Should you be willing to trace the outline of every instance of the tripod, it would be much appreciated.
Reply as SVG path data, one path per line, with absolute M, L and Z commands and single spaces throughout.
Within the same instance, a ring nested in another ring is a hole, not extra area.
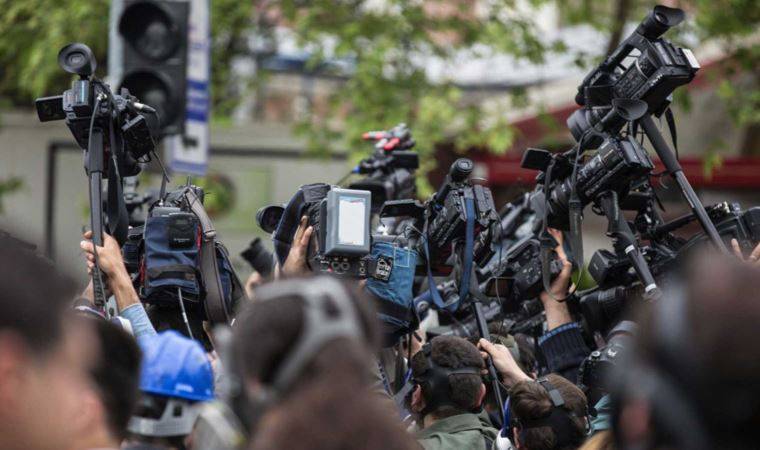
M 669 174 L 675 179 L 681 190 L 683 195 L 689 204 L 694 214 L 711 241 L 721 252 L 728 253 L 728 249 L 718 233 L 716 228 L 710 219 L 703 205 L 697 196 L 691 185 L 686 177 L 680 164 L 666 142 L 653 120 L 651 115 L 647 114 L 640 118 L 639 121 L 645 133 L 664 165 Z

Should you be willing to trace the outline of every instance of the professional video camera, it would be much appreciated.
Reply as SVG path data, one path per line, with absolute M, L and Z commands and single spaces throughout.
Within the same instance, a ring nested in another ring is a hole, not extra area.
M 66 91 L 62 95 L 37 99 L 35 103 L 40 121 L 65 120 L 79 146 L 85 151 L 85 169 L 89 179 L 90 213 L 90 224 L 93 235 L 93 244 L 103 246 L 103 218 L 102 179 L 108 178 L 108 198 L 105 209 L 108 217 L 107 225 L 110 233 L 121 243 L 126 242 L 129 218 L 127 207 L 122 192 L 122 176 L 135 176 L 140 170 L 139 161 L 148 157 L 155 147 L 155 128 L 149 125 L 149 119 L 156 125 L 158 120 L 155 109 L 141 103 L 123 88 L 118 96 L 112 93 L 109 86 L 94 76 L 97 63 L 91 49 L 80 42 L 64 46 L 58 54 L 58 62 L 62 69 L 69 73 L 79 75 L 79 79 L 73 82 L 72 88 Z M 97 256 L 93 272 L 94 300 L 97 307 L 104 310 L 105 294 Z
M 352 173 L 368 175 L 361 180 L 353 182 L 348 185 L 349 189 L 370 191 L 372 195 L 372 213 L 378 213 L 386 201 L 410 198 L 416 197 L 416 187 L 414 171 L 419 168 L 419 161 L 418 154 L 410 149 L 414 148 L 415 142 L 408 127 L 402 123 L 387 131 L 371 131 L 364 134 L 363 139 L 375 142 L 374 151 L 371 157 L 361 160 Z
M 574 137 L 582 147 L 599 145 L 605 138 L 605 134 L 617 134 L 628 121 L 633 131 L 640 125 L 663 163 L 668 173 L 674 178 L 701 225 L 715 247 L 727 253 L 727 248 L 720 238 L 704 207 L 686 178 L 676 157 L 667 144 L 651 116 L 666 115 L 674 145 L 676 141 L 675 122 L 669 108 L 673 92 L 677 87 L 689 83 L 694 77 L 700 66 L 690 50 L 677 47 L 661 36 L 672 27 L 682 22 L 686 16 L 681 9 L 656 6 L 629 37 L 624 40 L 602 63 L 587 76 L 579 87 L 575 102 L 584 107 L 574 112 L 566 122 Z M 645 112 L 633 114 L 610 114 L 616 105 L 631 100 L 641 100 L 645 106 Z
M 478 292 L 475 265 L 481 267 L 487 263 L 493 255 L 492 241 L 499 218 L 496 212 L 490 189 L 483 184 L 484 180 L 469 179 L 474 167 L 472 160 L 460 158 L 452 164 L 444 182 L 437 191 L 424 205 L 414 200 L 404 200 L 386 201 L 380 213 L 380 217 L 407 217 L 411 219 L 406 224 L 405 235 L 408 239 L 409 246 L 416 249 L 418 254 L 424 255 L 430 299 L 437 309 L 445 311 L 451 314 L 464 305 L 470 306 L 480 337 L 490 339 L 482 302 L 482 295 Z M 445 275 L 451 274 L 452 268 L 456 268 L 454 282 L 459 288 L 459 295 L 449 295 L 446 303 L 441 297 L 432 274 Z M 503 399 L 495 369 L 490 361 L 487 365 L 491 379 L 493 395 L 499 407 L 503 409 Z
M 57 96 L 40 98 L 35 101 L 40 122 L 64 120 L 81 148 L 86 150 L 93 146 L 97 146 L 93 150 L 104 150 L 118 162 L 117 170 L 120 176 L 129 176 L 138 175 L 140 168 L 136 161 L 152 152 L 155 147 L 155 133 L 148 120 L 155 120 L 156 112 L 152 107 L 142 104 L 124 88 L 119 95 L 113 94 L 108 85 L 93 76 L 97 63 L 91 50 L 85 44 L 73 43 L 62 48 L 58 56 L 59 65 L 68 73 L 79 75 L 80 79 L 73 82 L 72 88 Z M 104 170 L 103 176 L 108 178 L 109 172 Z
M 462 251 L 478 265 L 482 266 L 494 255 L 490 244 L 498 221 L 490 189 L 483 184 L 485 180 L 469 179 L 474 166 L 472 160 L 461 158 L 453 163 L 445 180 L 436 193 L 423 205 L 413 200 L 386 201 L 380 214 L 381 218 L 394 217 L 410 217 L 414 220 L 407 230 L 419 236 L 410 238 L 411 245 L 416 246 L 417 252 L 422 255 L 427 255 L 428 266 L 435 274 L 448 274 L 452 266 L 451 258 L 455 244 L 462 244 Z M 469 237 L 472 241 L 470 250 L 464 248 Z
M 537 182 L 543 184 L 543 190 L 535 192 L 538 197 L 545 197 L 547 226 L 568 231 L 570 224 L 570 205 L 573 192 L 577 194 L 581 208 L 593 202 L 597 202 L 600 196 L 606 192 L 616 192 L 623 200 L 634 183 L 651 174 L 654 166 L 645 149 L 631 136 L 624 137 L 608 136 L 600 147 L 596 155 L 579 167 L 575 168 L 577 175 L 573 176 L 574 164 L 571 158 L 577 158 L 577 150 L 573 150 L 563 155 L 553 158 L 549 151 L 529 148 L 523 156 L 522 168 L 542 170 Z M 552 172 L 549 172 L 549 165 L 553 163 Z
M 639 99 L 646 102 L 649 114 L 661 115 L 669 106 L 672 92 L 679 86 L 689 83 L 694 77 L 700 66 L 690 49 L 680 48 L 660 37 L 672 27 L 682 22 L 685 16 L 682 10 L 658 5 L 639 25 L 633 33 L 627 38 L 595 69 L 587 76 L 579 87 L 575 100 L 582 108 L 573 113 L 567 120 L 567 124 L 576 140 L 580 140 L 584 133 L 598 124 L 611 107 L 612 99 Z M 606 123 L 603 131 L 614 134 L 622 128 L 626 121 L 618 119 Z M 596 144 L 590 142 L 591 147 L 602 142 L 596 137 Z
M 627 258 L 603 249 L 594 254 L 589 263 L 589 273 L 596 282 L 598 287 L 578 293 L 578 305 L 588 330 L 606 333 L 619 321 L 626 318 L 631 306 L 639 303 L 644 291 L 635 274 L 631 273 L 631 264 Z M 690 213 L 666 223 L 653 223 L 649 228 L 639 227 L 641 237 L 650 241 L 648 245 L 642 248 L 642 252 L 655 278 L 662 278 L 678 267 L 695 251 L 704 246 L 708 239 L 705 233 L 699 233 L 686 239 L 678 237 L 672 234 L 696 219 L 694 214 Z M 760 207 L 754 207 L 744 210 L 736 203 L 723 202 L 708 207 L 707 212 L 714 223 L 723 241 L 728 243 L 735 238 L 744 251 L 751 251 L 760 241 Z M 638 220 L 638 224 L 644 224 L 644 220 Z

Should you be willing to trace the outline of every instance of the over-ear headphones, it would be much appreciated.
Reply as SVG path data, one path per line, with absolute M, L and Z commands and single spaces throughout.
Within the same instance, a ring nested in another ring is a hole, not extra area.
M 416 385 L 424 386 L 424 390 L 430 394 L 430 398 L 426 398 L 426 405 L 422 412 L 423 416 L 443 406 L 449 406 L 462 408 L 451 400 L 451 391 L 450 376 L 461 374 L 482 376 L 480 367 L 466 366 L 454 369 L 437 364 L 432 357 L 432 342 L 426 342 L 420 351 L 425 358 L 427 363 L 425 372 L 412 375 L 412 382 Z M 473 412 L 480 409 L 480 404 Z
M 545 427 L 550 427 L 554 433 L 555 437 L 555 447 L 562 447 L 568 445 L 580 445 L 589 431 L 590 423 L 587 406 L 584 419 L 585 427 L 585 433 L 578 433 L 574 418 L 580 418 L 572 411 L 565 406 L 565 401 L 561 393 L 545 376 L 535 381 L 547 392 L 552 403 L 552 407 L 550 411 L 542 416 L 528 419 L 521 419 L 517 417 L 511 417 L 511 426 L 517 428 L 521 442 L 525 442 L 524 434 L 526 430 L 534 428 Z

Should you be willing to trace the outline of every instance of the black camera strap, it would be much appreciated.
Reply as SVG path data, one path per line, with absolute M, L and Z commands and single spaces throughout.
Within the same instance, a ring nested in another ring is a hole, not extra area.
M 205 292 L 204 308 L 209 321 L 215 323 L 228 323 L 231 318 L 231 312 L 227 307 L 222 286 L 216 253 L 216 230 L 200 200 L 192 189 L 185 189 L 183 196 L 193 214 L 198 218 L 201 228 L 200 264 L 202 281 Z
M 120 161 L 124 156 L 123 140 L 116 135 L 113 120 L 109 120 L 109 136 L 111 155 L 111 168 L 108 179 L 108 198 L 106 215 L 108 219 L 108 228 L 110 233 L 117 241 L 122 246 L 126 242 L 128 231 L 129 216 L 123 194 Z

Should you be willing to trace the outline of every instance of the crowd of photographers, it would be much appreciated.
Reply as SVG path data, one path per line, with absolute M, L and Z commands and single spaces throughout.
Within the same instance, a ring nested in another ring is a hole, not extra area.
M 305 220 L 298 225 L 283 265 L 275 264 L 273 279 L 252 278 L 250 299 L 239 305 L 230 328 L 186 328 L 181 319 L 170 325 L 148 315 L 126 269 L 119 244 L 109 235 L 97 250 L 86 233 L 81 244 L 90 271 L 97 261 L 119 313 L 108 321 L 94 305 L 92 284 L 78 297 L 73 283 L 48 261 L 8 237 L 0 248 L 0 284 L 4 293 L 0 329 L 0 449 L 285 449 L 448 449 L 755 448 L 760 414 L 760 351 L 754 343 L 760 310 L 757 264 L 760 246 L 745 259 L 707 253 L 691 260 L 678 274 L 677 289 L 669 290 L 661 301 L 644 311 L 636 324 L 623 329 L 593 352 L 563 299 L 571 288 L 571 266 L 562 250 L 562 233 L 552 231 L 560 244 L 555 250 L 563 268 L 549 290 L 540 294 L 546 331 L 534 344 L 524 336 L 499 334 L 500 324 L 491 323 L 491 340 L 439 335 L 426 342 L 423 329 L 393 343 L 364 281 L 310 274 L 307 251 L 313 230 Z M 594 387 L 583 384 L 585 362 L 612 348 L 625 352 Z M 495 403 L 485 364 L 490 361 L 496 369 L 498 381 L 508 399 L 503 411 Z M 394 390 L 384 358 L 389 352 L 404 369 L 405 386 Z M 618 333 L 629 341 L 614 348 Z
M 582 84 L 576 101 L 581 106 L 567 122 L 578 144 L 563 154 L 529 148 L 521 165 L 539 171 L 536 188 L 498 210 L 486 182 L 473 177 L 473 161 L 457 159 L 436 192 L 422 203 L 416 198 L 414 170 L 420 166 L 410 131 L 405 125 L 364 135 L 376 148 L 353 172 L 364 177 L 351 183 L 302 185 L 288 203 L 260 209 L 256 222 L 272 237 L 273 255 L 257 239 L 242 255 L 256 271 L 242 284 L 203 204 L 204 190 L 189 183 L 167 193 L 167 176 L 158 195 L 141 197 L 121 176 L 135 176 L 155 151 L 152 124 L 157 112 L 122 90 L 117 96 L 95 76 L 92 52 L 83 43 L 65 46 L 58 57 L 63 69 L 80 77 L 66 94 L 37 100 L 40 120 L 64 119 L 85 152 L 90 187 L 91 228 L 79 243 L 91 280 L 83 291 L 31 246 L 3 232 L 0 241 L 0 450 L 154 449 L 158 450 L 327 449 L 525 450 L 758 448 L 760 434 L 760 349 L 754 341 L 760 316 L 760 208 L 744 209 L 726 202 L 704 208 L 651 117 L 666 116 L 676 146 L 670 103 L 672 90 L 691 81 L 699 67 L 692 54 L 660 36 L 685 18 L 682 10 L 658 6 Z M 690 205 L 692 213 L 665 223 L 652 181 L 654 166 L 639 136 L 639 125 Z M 581 233 L 582 211 L 586 208 L 606 218 L 613 250 L 596 251 L 585 268 Z M 675 232 L 695 220 L 705 230 L 686 238 Z M 597 285 L 578 290 L 585 269 Z M 108 199 L 101 200 L 103 179 L 108 180 Z

